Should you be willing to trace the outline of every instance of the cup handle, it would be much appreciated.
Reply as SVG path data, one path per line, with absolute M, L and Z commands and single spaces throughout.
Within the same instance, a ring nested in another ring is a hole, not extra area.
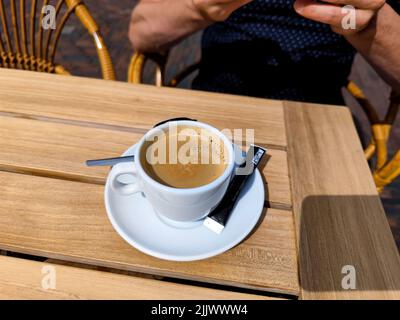
M 134 163 L 130 162 L 131 163 L 120 163 L 114 166 L 110 174 L 111 188 L 115 191 L 121 195 L 131 195 L 142 191 L 142 183 L 137 173 L 137 169 Z M 136 182 L 127 184 L 121 182 L 117 179 L 122 175 L 130 175 L 136 178 Z

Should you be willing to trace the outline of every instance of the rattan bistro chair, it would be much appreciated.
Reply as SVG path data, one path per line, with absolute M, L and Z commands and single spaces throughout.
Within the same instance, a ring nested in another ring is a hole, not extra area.
M 156 64 L 155 71 L 155 85 L 159 87 L 163 86 L 174 87 L 178 86 L 181 82 L 194 72 L 199 68 L 199 62 L 191 65 L 176 75 L 173 79 L 166 83 L 165 75 L 165 71 L 168 58 L 168 55 L 163 56 L 155 54 L 148 54 L 134 53 L 134 55 L 132 56 L 130 64 L 128 68 L 128 82 L 133 83 L 142 83 L 142 77 L 144 68 L 147 61 L 152 61 Z
M 379 192 L 382 192 L 383 188 L 393 182 L 400 174 L 400 150 L 398 150 L 394 157 L 390 160 L 388 158 L 388 149 L 387 147 L 392 127 L 400 107 L 400 94 L 393 93 L 391 97 L 391 102 L 386 116 L 384 120 L 380 119 L 375 109 L 365 96 L 361 89 L 353 82 L 349 82 L 347 89 L 358 101 L 368 118 L 371 125 L 372 141 L 365 150 L 365 156 L 369 161 L 375 156 L 376 158 L 375 165 L 372 169 L 375 183 Z M 142 83 L 142 76 L 146 61 L 151 60 L 156 63 L 155 80 L 155 85 L 175 87 L 188 76 L 193 72 L 198 69 L 199 64 L 197 63 L 185 69 L 168 82 L 165 79 L 165 71 L 167 59 L 165 56 L 150 55 L 146 55 L 139 53 L 134 53 L 131 60 L 128 71 L 128 82 L 135 83 Z
M 354 82 L 350 82 L 347 88 L 350 93 L 356 98 L 370 122 L 371 128 L 372 141 L 365 150 L 365 155 L 368 160 L 372 159 L 375 155 L 376 159 L 373 170 L 374 179 L 378 190 L 380 193 L 383 189 L 383 188 L 393 182 L 400 174 L 400 150 L 397 151 L 394 157 L 390 160 L 388 158 L 388 143 L 394 122 L 399 111 L 400 105 L 400 94 L 395 92 L 392 93 L 388 110 L 384 119 L 381 119 L 373 106 L 358 86 Z
M 0 67 L 19 69 L 68 75 L 70 73 L 60 65 L 55 63 L 55 56 L 59 40 L 65 25 L 70 16 L 74 14 L 78 17 L 80 21 L 94 39 L 102 71 L 102 75 L 104 79 L 115 80 L 115 75 L 110 56 L 100 33 L 99 28 L 91 16 L 83 2 L 79 0 L 44 0 L 40 1 L 34 0 L 8 0 L 10 10 L 6 10 L 5 1 L 0 0 L 0 14 L 2 31 L 0 33 Z M 56 16 L 56 28 L 45 30 L 42 26 L 42 22 L 45 17 L 42 8 L 48 5 L 54 5 Z

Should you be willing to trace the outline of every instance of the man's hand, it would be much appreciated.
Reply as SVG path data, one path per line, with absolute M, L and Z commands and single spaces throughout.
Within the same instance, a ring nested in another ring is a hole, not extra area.
M 159 53 L 167 50 L 184 38 L 189 35 L 205 28 L 216 22 L 225 20 L 237 9 L 254 0 L 177 0 L 173 1 L 169 0 L 141 0 L 134 9 L 131 16 L 131 21 L 129 31 L 129 37 L 135 49 L 142 52 L 155 52 Z
M 225 20 L 236 10 L 244 5 L 253 1 L 254 0 L 191 0 L 194 6 L 204 18 L 210 21 L 216 22 Z
M 369 26 L 386 2 L 385 0 L 324 0 L 321 2 L 317 2 L 313 0 L 297 0 L 294 5 L 294 7 L 297 13 L 309 19 L 324 23 L 329 24 L 334 32 L 346 36 L 355 34 L 363 30 Z M 349 10 L 342 10 L 346 6 L 352 6 L 355 11 L 355 23 L 354 28 L 346 28 L 344 25 L 345 17 L 349 14 Z

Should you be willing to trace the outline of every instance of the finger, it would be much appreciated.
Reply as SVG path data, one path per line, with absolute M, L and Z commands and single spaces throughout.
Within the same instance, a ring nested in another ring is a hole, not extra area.
M 346 5 L 350 5 L 354 7 L 359 9 L 376 10 L 380 9 L 386 2 L 386 0 L 322 0 L 322 2 L 330 3 L 332 4 L 345 6 Z
M 330 4 L 326 4 L 316 3 L 312 0 L 297 0 L 294 5 L 296 12 L 306 18 L 319 22 L 323 23 L 328 24 L 336 28 L 340 28 L 344 25 L 345 19 L 349 14 L 351 9 L 343 8 L 343 7 Z M 354 30 L 359 30 L 366 26 L 374 15 L 374 11 L 368 10 L 352 9 L 355 10 L 355 23 Z

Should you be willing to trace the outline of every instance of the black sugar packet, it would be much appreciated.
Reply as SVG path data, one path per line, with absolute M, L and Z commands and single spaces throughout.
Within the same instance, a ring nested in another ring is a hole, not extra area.
M 215 233 L 220 234 L 223 230 L 228 221 L 239 196 L 248 179 L 253 175 L 255 170 L 258 166 L 268 150 L 252 144 L 246 156 L 246 161 L 235 170 L 244 170 L 248 164 L 249 166 L 249 171 L 247 174 L 235 175 L 229 185 L 227 192 L 222 200 L 215 209 L 213 209 L 204 222 L 204 225 Z

